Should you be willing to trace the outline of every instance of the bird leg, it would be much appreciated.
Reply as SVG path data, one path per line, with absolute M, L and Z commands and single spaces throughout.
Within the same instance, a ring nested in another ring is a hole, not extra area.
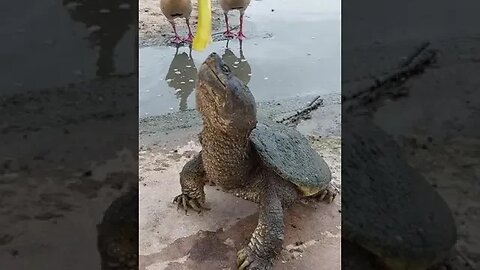
M 240 15 L 240 28 L 237 34 L 237 38 L 240 40 L 242 40 L 247 37 L 243 34 L 243 18 L 244 14 L 242 12 Z
M 187 38 L 183 40 L 189 43 L 191 43 L 193 41 L 193 37 L 194 37 L 191 30 L 189 22 L 189 20 L 190 19 L 186 18 L 186 22 L 188 29 L 189 32 Z
M 172 40 L 173 43 L 179 44 L 183 42 L 181 38 L 179 36 L 176 29 L 175 23 L 174 21 L 170 21 L 171 25 L 172 25 L 175 36 Z
M 228 29 L 224 32 L 224 36 L 228 38 L 233 38 L 234 36 L 234 35 L 230 30 L 228 22 L 228 18 L 227 13 L 224 13 L 225 20 L 226 24 L 226 29 Z

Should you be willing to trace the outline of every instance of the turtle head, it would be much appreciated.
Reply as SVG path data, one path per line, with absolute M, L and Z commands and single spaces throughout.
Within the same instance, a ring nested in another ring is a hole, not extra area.
M 256 106 L 254 97 L 245 84 L 232 73 L 230 69 L 222 60 L 218 54 L 212 52 L 201 66 L 198 75 L 196 90 L 196 96 L 197 108 L 206 123 L 217 129 L 225 131 L 235 130 L 240 131 L 251 131 L 256 125 Z

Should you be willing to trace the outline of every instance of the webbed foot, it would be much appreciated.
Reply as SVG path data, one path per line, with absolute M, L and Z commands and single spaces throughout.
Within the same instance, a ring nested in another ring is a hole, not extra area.
M 333 201 L 338 194 L 339 193 L 339 189 L 332 183 L 330 183 L 326 188 L 321 191 L 316 195 L 313 197 L 315 198 L 319 201 L 324 201 L 328 203 L 334 202 Z
M 178 204 L 177 205 L 177 210 L 181 208 L 183 208 L 185 212 L 186 215 L 189 207 L 198 213 L 200 213 L 204 210 L 208 210 L 207 211 L 211 209 L 205 204 L 205 200 L 204 199 L 200 199 L 192 198 L 186 194 L 182 193 L 174 198 L 173 202 Z
M 187 43 L 192 43 L 193 41 L 194 36 L 190 33 L 189 33 L 187 37 L 184 39 L 182 40 Z
M 228 30 L 224 32 L 224 36 L 228 39 L 234 38 L 235 36 L 236 35 L 229 30 Z
M 273 266 L 272 260 L 270 259 L 263 258 L 257 255 L 254 250 L 253 250 L 248 246 L 244 248 L 237 252 L 237 266 L 239 270 L 271 270 Z
M 240 31 L 236 34 L 236 36 L 239 40 L 243 40 L 247 38 L 246 37 L 243 33 L 244 32 Z
M 171 39 L 171 42 L 176 45 L 179 45 L 183 43 L 185 41 L 182 38 L 177 35 L 175 35 L 175 37 Z

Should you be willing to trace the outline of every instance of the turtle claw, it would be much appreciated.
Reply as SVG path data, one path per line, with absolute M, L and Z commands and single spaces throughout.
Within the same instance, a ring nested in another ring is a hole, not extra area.
M 209 181 L 208 184 L 210 186 L 216 186 L 216 185 L 213 181 Z
M 332 203 L 339 192 L 339 189 L 335 186 L 333 184 L 329 184 L 326 188 L 318 193 L 319 194 L 315 196 L 318 200 L 319 201 L 324 201 L 328 203 Z
M 237 252 L 237 264 L 238 270 L 271 270 L 273 266 L 271 260 L 261 258 L 255 254 L 253 250 L 251 250 L 248 246 L 244 248 Z
M 173 202 L 177 204 L 177 211 L 181 208 L 183 208 L 185 212 L 186 215 L 189 207 L 198 213 L 200 213 L 204 210 L 210 210 L 210 208 L 206 206 L 206 204 L 200 200 L 198 199 L 191 198 L 187 195 L 182 193 L 174 198 Z

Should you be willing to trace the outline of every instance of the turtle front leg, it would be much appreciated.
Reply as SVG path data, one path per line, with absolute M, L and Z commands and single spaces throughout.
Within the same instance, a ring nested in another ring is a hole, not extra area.
M 186 163 L 183 168 L 180 174 L 180 182 L 182 190 L 182 193 L 174 198 L 173 202 L 177 204 L 177 209 L 182 208 L 185 210 L 186 215 L 188 208 L 192 208 L 195 211 L 199 213 L 203 210 L 210 210 L 210 208 L 206 206 L 205 199 L 204 184 L 205 186 L 205 173 L 202 161 L 201 154 L 198 154 L 191 160 Z
M 260 198 L 260 208 L 258 225 L 253 233 L 248 245 L 237 253 L 237 261 L 238 269 L 243 270 L 267 270 L 272 269 L 273 262 L 272 261 L 276 255 L 280 252 L 284 237 L 283 211 L 282 204 L 276 193 L 276 192 L 271 191 Z

